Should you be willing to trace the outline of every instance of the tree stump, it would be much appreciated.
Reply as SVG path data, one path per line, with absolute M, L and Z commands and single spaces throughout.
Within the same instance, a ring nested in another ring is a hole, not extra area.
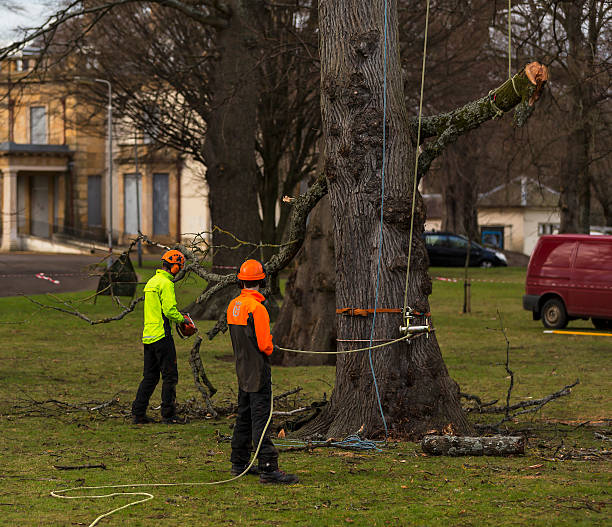
M 523 455 L 525 450 L 525 439 L 521 436 L 510 436 L 470 437 L 426 435 L 422 440 L 421 445 L 424 452 L 434 455 L 459 456 L 479 456 L 483 455 L 496 456 Z

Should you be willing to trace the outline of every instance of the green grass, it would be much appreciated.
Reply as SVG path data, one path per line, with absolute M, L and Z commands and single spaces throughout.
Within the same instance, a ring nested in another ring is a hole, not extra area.
M 610 525 L 610 464 L 606 459 L 553 461 L 553 453 L 591 448 L 610 449 L 610 443 L 593 437 L 596 431 L 610 436 L 611 401 L 609 396 L 612 338 L 548 335 L 521 307 L 525 269 L 471 269 L 472 277 L 496 282 L 473 281 L 471 315 L 461 315 L 463 284 L 434 280 L 431 304 L 436 334 L 451 375 L 465 391 L 486 399 L 505 398 L 508 382 L 504 368 L 506 344 L 496 311 L 500 311 L 510 344 L 510 367 L 516 375 L 512 401 L 543 396 L 581 378 L 572 394 L 515 423 L 510 428 L 531 428 L 527 456 L 511 458 L 435 458 L 422 455 L 416 443 L 395 443 L 376 456 L 329 449 L 281 454 L 281 467 L 300 475 L 301 484 L 285 488 L 263 486 L 250 476 L 227 485 L 167 487 L 143 490 L 156 494 L 154 500 L 119 512 L 100 525 L 158 526 L 205 525 Z M 142 307 L 120 322 L 91 326 L 76 318 L 38 308 L 24 298 L 0 298 L 0 310 L 0 525 L 88 525 L 97 515 L 131 501 L 126 497 L 87 501 L 52 499 L 48 492 L 58 488 L 140 482 L 204 482 L 228 478 L 229 443 L 219 439 L 229 435 L 232 419 L 196 420 L 181 428 L 163 425 L 131 426 L 121 412 L 132 400 L 142 372 L 141 323 Z M 331 367 L 273 368 L 274 389 L 277 393 L 302 385 L 299 403 L 329 395 L 335 372 Z M 218 404 L 235 399 L 236 386 L 229 337 L 223 334 L 212 342 L 205 340 L 200 351 L 210 379 L 219 389 Z M 191 341 L 177 341 L 180 380 L 177 395 L 179 402 L 198 397 L 187 361 Z M 123 406 L 110 408 L 106 413 L 79 411 L 39 402 L 51 399 L 75 405 L 109 400 L 117 393 Z M 204 286 L 199 279 L 190 278 L 176 287 L 179 305 L 186 305 Z M 105 296 L 94 305 L 90 300 L 79 305 L 92 319 L 118 311 Z M 59 471 L 53 465 L 80 465 L 105 463 L 107 469 Z M 431 269 L 431 276 L 462 277 L 461 269 Z M 62 294 L 63 299 L 78 302 L 91 293 Z M 144 281 L 152 274 L 154 267 L 137 270 Z M 590 321 L 573 321 L 569 327 L 590 327 Z M 159 405 L 159 387 L 151 404 Z M 202 332 L 213 323 L 199 323 Z M 37 297 L 40 301 L 55 302 L 52 298 Z

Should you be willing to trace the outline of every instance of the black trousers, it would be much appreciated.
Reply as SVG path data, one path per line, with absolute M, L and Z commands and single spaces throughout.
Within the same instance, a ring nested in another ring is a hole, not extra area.
M 258 392 L 246 392 L 239 389 L 238 400 L 238 410 L 231 443 L 232 451 L 230 460 L 232 464 L 243 465 L 249 464 L 251 451 L 256 449 L 269 416 L 272 393 L 269 381 Z M 265 435 L 258 456 L 259 470 L 270 471 L 278 470 L 278 452 L 270 438 L 269 429 Z
M 132 408 L 132 414 L 136 416 L 145 416 L 150 398 L 159 382 L 160 374 L 162 378 L 161 411 L 162 417 L 173 417 L 175 412 L 176 386 L 178 382 L 178 375 L 176 351 L 173 339 L 170 335 L 152 344 L 144 344 L 144 365 L 143 378 L 139 386 Z

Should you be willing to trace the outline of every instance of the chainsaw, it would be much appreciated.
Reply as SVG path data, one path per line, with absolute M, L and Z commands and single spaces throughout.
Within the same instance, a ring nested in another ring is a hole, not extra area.
M 189 313 L 185 313 L 187 314 L 183 314 L 184 320 L 180 323 L 176 323 L 176 330 L 181 339 L 186 339 L 195 334 L 198 330 Z

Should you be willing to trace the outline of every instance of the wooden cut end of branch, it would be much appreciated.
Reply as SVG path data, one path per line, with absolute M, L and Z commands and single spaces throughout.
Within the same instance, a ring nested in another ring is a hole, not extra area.
M 549 78 L 549 70 L 546 66 L 537 62 L 531 62 L 525 66 L 525 73 L 527 77 L 536 88 L 529 100 L 529 105 L 531 106 L 538 100 L 545 85 Z

